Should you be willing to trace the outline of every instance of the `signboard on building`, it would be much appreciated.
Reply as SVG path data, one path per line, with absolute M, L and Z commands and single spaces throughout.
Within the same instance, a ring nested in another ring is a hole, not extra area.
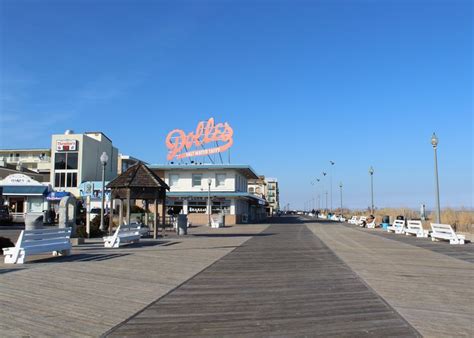
M 43 185 L 39 182 L 26 175 L 22 174 L 11 174 L 6 177 L 2 180 L 0 180 L 0 185 L 6 186 L 17 185 L 34 185 L 39 186 Z
M 57 140 L 56 143 L 56 151 L 76 151 L 77 149 L 77 140 Z
M 166 136 L 166 145 L 169 151 L 166 159 L 169 161 L 175 158 L 180 159 L 197 156 L 204 156 L 223 152 L 229 149 L 233 143 L 233 130 L 227 122 L 214 124 L 214 118 L 210 118 L 207 122 L 199 122 L 195 131 L 189 132 L 187 135 L 182 129 L 174 129 Z M 211 148 L 206 148 L 207 146 Z

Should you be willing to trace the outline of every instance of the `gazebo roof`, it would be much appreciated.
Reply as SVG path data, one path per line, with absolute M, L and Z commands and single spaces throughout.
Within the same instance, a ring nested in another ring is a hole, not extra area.
M 127 188 L 131 189 L 138 188 L 148 188 L 163 189 L 170 190 L 169 186 L 157 175 L 144 164 L 142 162 L 138 162 L 138 163 L 130 167 L 124 172 L 108 184 L 107 183 L 107 188 L 116 189 L 120 189 Z

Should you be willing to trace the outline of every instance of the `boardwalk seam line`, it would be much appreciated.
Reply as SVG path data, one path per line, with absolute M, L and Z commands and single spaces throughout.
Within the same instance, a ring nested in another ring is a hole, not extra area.
M 99 337 L 104 338 L 118 329 L 128 322 L 131 319 L 137 316 L 159 301 L 173 292 L 196 277 L 204 272 L 213 266 L 225 257 L 233 252 L 239 248 L 255 236 L 266 230 L 271 223 L 269 223 L 268 226 L 263 229 L 257 233 L 253 235 L 243 242 L 238 246 L 234 248 L 226 254 L 219 258 L 211 264 L 173 288 L 143 308 L 128 317 L 124 320 L 107 331 Z

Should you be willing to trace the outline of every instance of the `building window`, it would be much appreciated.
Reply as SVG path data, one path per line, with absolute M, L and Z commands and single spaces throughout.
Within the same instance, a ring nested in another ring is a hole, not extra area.
M 78 154 L 77 152 L 75 153 L 56 153 L 55 158 L 55 169 L 60 170 L 71 169 L 76 170 L 74 169 L 78 169 Z
M 78 153 L 67 153 L 66 160 L 66 168 L 69 169 L 78 169 Z
M 226 174 L 216 174 L 216 186 L 225 186 Z
M 55 181 L 54 183 L 55 187 L 63 188 L 68 187 L 77 187 L 77 173 L 75 172 L 59 172 L 55 173 Z
M 254 193 L 254 188 L 253 187 L 249 187 L 249 191 L 250 193 Z
M 176 187 L 178 184 L 179 179 L 179 175 L 177 174 L 171 174 L 170 177 L 169 181 L 170 183 L 170 187 Z
M 202 182 L 201 184 L 202 178 L 202 174 L 192 174 L 192 185 L 193 187 L 197 186 L 201 186 Z
M 62 170 L 66 169 L 66 154 L 64 153 L 57 153 L 55 156 L 55 169 Z

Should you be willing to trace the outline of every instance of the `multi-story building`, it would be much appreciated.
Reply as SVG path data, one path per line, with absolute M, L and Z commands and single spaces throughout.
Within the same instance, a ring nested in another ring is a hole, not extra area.
M 194 224 L 207 224 L 210 214 L 224 213 L 226 218 L 226 224 L 232 224 L 258 221 L 265 218 L 265 200 L 248 192 L 248 179 L 258 179 L 258 175 L 249 165 L 194 165 L 149 165 L 151 169 L 171 187 L 167 195 L 166 205 L 172 209 L 175 214 L 183 213 L 187 215 L 190 222 Z
M 101 132 L 86 132 L 82 134 L 76 134 L 69 130 L 62 134 L 52 135 L 51 156 L 52 164 L 50 181 L 55 191 L 66 191 L 78 197 L 80 196 L 80 191 L 79 187 L 82 182 L 91 181 L 101 181 L 102 177 L 102 164 L 100 160 L 100 156 L 104 151 L 108 156 L 108 161 L 105 167 L 105 180 L 109 181 L 117 176 L 118 154 L 118 150 L 113 146 L 112 142 L 106 135 Z
M 267 189 L 266 198 L 269 204 L 270 210 L 270 214 L 272 214 L 279 211 L 280 210 L 279 199 L 279 191 L 278 180 L 275 178 L 266 178 L 265 180 L 267 184 Z
M 42 174 L 49 177 L 51 168 L 51 149 L 47 148 L 32 148 L 30 149 L 0 149 L 0 167 L 12 167 L 25 168 L 32 171 Z

